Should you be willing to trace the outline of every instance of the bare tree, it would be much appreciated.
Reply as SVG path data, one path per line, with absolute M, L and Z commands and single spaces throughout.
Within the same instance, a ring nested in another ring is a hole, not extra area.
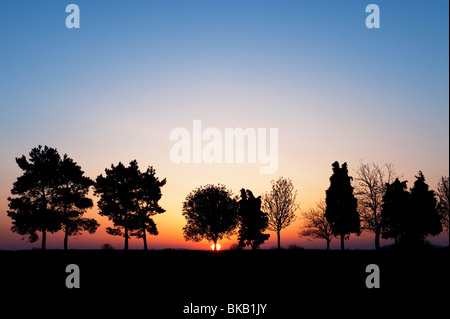
M 374 163 L 365 163 L 361 162 L 356 172 L 355 180 L 357 184 L 355 188 L 355 194 L 358 200 L 358 208 L 362 222 L 362 229 L 375 233 L 375 246 L 376 250 L 380 250 L 381 220 L 381 213 L 382 199 L 386 189 L 386 183 L 391 183 L 398 177 L 395 172 L 393 164 L 389 163 L 382 166 L 381 167 Z
M 445 229 L 448 234 L 449 232 L 449 240 L 450 242 L 449 220 L 449 177 L 443 176 L 442 176 L 437 186 L 437 190 L 436 193 L 438 197 L 438 210 L 441 216 L 442 224 L 444 231 Z
M 292 181 L 287 178 L 280 177 L 277 181 L 271 180 L 272 190 L 263 196 L 262 210 L 268 215 L 269 220 L 268 229 L 277 233 L 277 246 L 280 250 L 280 231 L 290 225 L 296 218 L 295 213 L 299 206 L 296 202 L 297 191 L 294 188 Z
M 315 239 L 325 239 L 327 244 L 327 250 L 329 250 L 330 245 L 333 235 L 332 229 L 330 224 L 325 217 L 326 207 L 325 201 L 321 200 L 316 204 L 316 208 L 312 208 L 307 211 L 302 213 L 302 218 L 305 222 L 298 232 L 299 237 L 307 237 Z

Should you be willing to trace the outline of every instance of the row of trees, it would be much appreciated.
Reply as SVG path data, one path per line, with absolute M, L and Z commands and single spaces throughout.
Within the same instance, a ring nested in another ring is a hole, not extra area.
M 340 237 L 341 249 L 344 249 L 344 241 L 353 233 L 358 235 L 365 231 L 373 232 L 375 236 L 375 248 L 380 250 L 380 237 L 386 239 L 394 239 L 396 245 L 404 247 L 416 247 L 424 245 L 427 235 L 436 236 L 444 229 L 449 233 L 449 177 L 441 177 L 436 191 L 430 190 L 421 171 L 417 175 L 413 186 L 409 192 L 407 186 L 407 181 L 400 181 L 401 176 L 397 176 L 391 164 L 386 164 L 381 167 L 375 164 L 361 163 L 356 172 L 356 188 L 352 187 L 351 182 L 353 178 L 349 176 L 346 162 L 341 166 L 336 162 L 332 164 L 333 174 L 330 178 L 330 186 L 326 193 L 326 202 L 319 201 L 315 207 L 303 213 L 304 224 L 298 233 L 300 237 L 320 238 L 326 240 L 328 250 L 333 237 Z
M 61 157 L 55 148 L 40 146 L 31 150 L 29 160 L 24 156 L 15 159 L 18 165 L 24 172 L 13 185 L 11 192 L 15 197 L 9 197 L 9 209 L 7 213 L 13 220 L 12 231 L 27 237 L 30 242 L 36 242 L 39 238 L 38 233 L 41 233 L 42 249 L 46 248 L 46 233 L 54 233 L 60 230 L 64 231 L 64 249 L 68 249 L 68 237 L 86 231 L 94 233 L 100 225 L 95 219 L 82 217 L 84 213 L 93 206 L 92 199 L 88 197 L 90 188 L 94 186 L 94 193 L 101 197 L 98 202 L 99 214 L 107 217 L 113 221 L 114 226 L 106 229 L 109 234 L 123 236 L 125 240 L 125 249 L 128 249 L 128 240 L 131 235 L 143 239 L 145 249 L 147 249 L 146 233 L 157 236 L 158 232 L 152 216 L 166 211 L 157 204 L 161 197 L 161 187 L 166 184 L 166 178 L 161 181 L 156 177 L 154 167 L 148 167 L 146 171 L 141 172 L 136 161 L 132 161 L 127 168 L 121 162 L 117 166 L 111 165 L 111 169 L 105 169 L 105 175 L 99 175 L 95 181 L 85 176 L 79 165 L 66 155 Z
M 46 245 L 46 234 L 62 230 L 64 234 L 64 248 L 67 249 L 69 237 L 82 231 L 95 232 L 100 225 L 93 219 L 82 216 L 94 204 L 88 196 L 90 188 L 94 188 L 94 194 L 100 197 L 98 202 L 99 214 L 108 217 L 114 224 L 106 229 L 108 234 L 124 237 L 126 250 L 130 236 L 143 239 L 144 247 L 147 251 L 147 235 L 157 235 L 158 231 L 152 216 L 166 212 L 158 203 L 162 196 L 161 189 L 166 183 L 166 179 L 159 180 L 152 166 L 141 172 L 135 159 L 126 167 L 121 163 L 108 169 L 94 181 L 87 177 L 78 165 L 66 155 L 61 158 L 56 149 L 40 146 L 31 150 L 29 160 L 24 156 L 15 159 L 23 173 L 14 184 L 11 192 L 15 197 L 10 197 L 8 214 L 13 220 L 12 231 L 28 237 L 29 241 L 36 242 L 40 231 L 42 238 L 42 250 Z M 326 239 L 328 250 L 333 237 L 339 237 L 343 250 L 345 241 L 352 233 L 358 235 L 365 230 L 375 233 L 375 248 L 380 249 L 380 238 L 393 238 L 398 246 L 422 246 L 426 236 L 439 234 L 443 228 L 449 231 L 448 212 L 449 182 L 448 177 L 442 177 L 436 192 L 430 190 L 421 171 L 418 175 L 412 189 L 407 191 L 407 181 L 401 181 L 390 164 L 380 167 L 374 164 L 361 163 L 356 172 L 355 187 L 351 186 L 353 179 L 348 173 L 347 163 L 340 165 L 336 161 L 332 166 L 332 173 L 324 201 L 317 202 L 317 207 L 301 213 L 303 223 L 299 231 L 299 236 Z M 262 196 L 255 197 L 249 189 L 242 189 L 239 196 L 235 196 L 223 185 L 208 185 L 197 188 L 187 195 L 182 207 L 182 213 L 186 220 L 183 233 L 186 240 L 198 241 L 205 239 L 214 243 L 214 249 L 220 239 L 236 234 L 241 247 L 249 246 L 255 250 L 268 239 L 267 230 L 276 232 L 278 248 L 281 247 L 281 231 L 296 220 L 299 208 L 296 191 L 290 179 L 281 177 L 272 183 L 271 190 Z
M 250 246 L 254 251 L 271 236 L 263 231 L 270 230 L 277 233 L 278 248 L 280 248 L 280 238 L 281 230 L 290 225 L 296 218 L 295 212 L 298 208 L 296 201 L 297 194 L 291 180 L 280 177 L 277 181 L 272 181 L 272 189 L 262 197 L 255 198 L 251 190 L 241 189 L 240 196 L 235 196 L 223 185 L 207 185 L 196 189 L 189 194 L 183 204 L 183 214 L 187 222 L 183 230 L 185 239 L 197 242 L 205 239 L 212 242 L 215 250 L 217 246 L 217 241 L 237 233 L 239 247 Z

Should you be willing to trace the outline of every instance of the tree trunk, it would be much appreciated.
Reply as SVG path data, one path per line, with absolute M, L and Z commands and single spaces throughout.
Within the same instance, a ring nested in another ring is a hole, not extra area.
M 64 239 L 64 249 L 65 251 L 68 250 L 68 237 L 69 237 L 68 235 L 67 224 L 66 227 Z
M 127 226 L 124 227 L 124 231 L 125 243 L 124 250 L 128 250 L 128 230 Z
M 281 249 L 280 240 L 280 231 L 277 231 L 277 248 L 280 249 Z
M 345 238 L 345 234 L 341 234 L 340 238 L 341 246 L 341 250 L 345 250 L 345 243 L 344 245 Z
M 146 236 L 146 231 L 144 228 L 143 233 L 144 249 L 146 251 L 148 250 Z
M 376 231 L 375 234 L 375 247 L 376 251 L 379 251 L 380 249 L 380 231 Z
M 214 247 L 213 245 L 214 248 L 214 251 L 217 251 L 217 240 L 214 240 L 214 245 L 213 243 Z
M 329 250 L 330 246 L 330 242 L 332 242 L 328 239 L 326 240 L 327 244 L 327 250 Z
M 42 230 L 42 237 L 41 248 L 42 250 L 46 250 L 46 230 Z

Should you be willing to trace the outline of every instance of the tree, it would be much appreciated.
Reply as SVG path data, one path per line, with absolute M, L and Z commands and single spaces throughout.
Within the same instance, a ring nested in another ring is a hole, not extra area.
M 83 218 L 82 216 L 89 207 L 90 209 L 93 205 L 92 199 L 88 197 L 89 189 L 95 184 L 91 179 L 85 176 L 80 166 L 65 154 L 62 160 L 59 164 L 58 183 L 55 193 L 55 197 L 52 203 L 53 208 L 58 211 L 62 229 L 64 232 L 64 250 L 68 250 L 68 237 L 79 234 L 83 231 L 87 231 L 92 234 L 96 231 L 99 226 L 98 222 L 92 218 Z
M 133 227 L 134 231 L 131 232 L 131 236 L 143 239 L 144 246 L 144 250 L 148 250 L 147 245 L 146 234 L 154 235 L 158 235 L 158 231 L 155 223 L 152 218 L 153 215 L 164 213 L 164 209 L 160 207 L 158 203 L 162 196 L 161 189 L 166 183 L 166 179 L 160 180 L 155 175 L 155 170 L 152 166 L 147 168 L 147 172 L 140 173 L 140 184 L 138 188 L 137 201 L 138 208 L 132 219 Z
M 183 233 L 186 240 L 190 240 L 198 242 L 204 239 L 214 242 L 214 250 L 216 250 L 217 242 L 225 236 L 229 237 L 233 234 L 237 225 L 237 216 L 238 204 L 235 198 L 232 197 L 231 191 L 227 190 L 225 186 L 219 184 L 218 186 L 208 185 L 197 188 L 187 195 L 183 204 L 182 213 L 187 222 L 183 229 Z
M 254 251 L 271 236 L 263 233 L 268 226 L 268 215 L 261 211 L 261 198 L 259 195 L 256 199 L 250 190 L 241 189 L 241 198 L 239 202 L 239 208 L 238 213 L 239 225 L 238 238 L 240 247 L 251 246 Z
M 406 222 L 408 228 L 404 238 L 407 242 L 408 245 L 420 246 L 424 244 L 425 239 L 428 235 L 435 236 L 442 232 L 441 218 L 437 210 L 437 200 L 434 191 L 429 189 L 429 185 L 425 183 L 425 178 L 422 172 L 420 170 L 418 175 L 411 190 L 410 203 L 410 216 Z
M 302 213 L 302 218 L 305 222 L 301 227 L 298 233 L 299 237 L 308 237 L 316 239 L 326 239 L 327 249 L 328 251 L 329 249 L 333 234 L 330 224 L 325 217 L 326 207 L 325 203 L 322 199 L 316 204 L 316 208 L 312 208 L 307 211 Z
M 438 234 L 442 231 L 441 218 L 437 210 L 437 202 L 434 191 L 429 190 L 429 186 L 425 183 L 425 179 L 423 174 L 420 170 L 410 193 L 407 189 L 406 181 L 400 182 L 397 178 L 392 184 L 388 184 L 383 200 L 382 211 L 382 234 L 383 238 L 393 238 L 398 246 L 405 248 L 414 248 L 423 246 L 426 236 L 430 235 L 434 236 Z
M 397 177 L 394 182 L 390 184 L 386 184 L 386 191 L 383 197 L 383 201 L 381 213 L 382 238 L 386 239 L 391 238 L 395 240 L 396 245 L 398 245 L 399 241 L 404 235 L 406 231 L 406 225 L 405 220 L 407 219 L 409 207 L 409 200 L 410 194 L 407 189 L 407 181 L 400 182 L 400 181 Z
M 264 213 L 267 213 L 269 220 L 268 229 L 277 233 L 277 246 L 279 250 L 281 248 L 280 241 L 280 236 L 281 230 L 285 228 L 295 221 L 296 217 L 295 213 L 299 206 L 296 202 L 297 191 L 294 188 L 292 181 L 287 178 L 280 177 L 277 181 L 271 180 L 272 190 L 264 195 L 262 204 Z
M 131 220 L 131 213 L 137 210 L 135 198 L 135 194 L 138 176 L 138 169 L 136 161 L 131 161 L 129 167 L 125 167 L 120 161 L 117 166 L 111 165 L 111 169 L 105 169 L 105 176 L 99 175 L 96 180 L 95 190 L 95 194 L 101 196 L 98 202 L 99 214 L 103 216 L 107 216 L 109 220 L 113 221 L 114 227 L 107 227 L 107 233 L 116 236 L 122 236 L 126 239 L 124 249 L 128 250 L 128 243 Z
M 99 214 L 107 217 L 114 222 L 114 227 L 109 227 L 106 229 L 107 233 L 117 236 L 122 236 L 126 239 L 124 249 L 128 250 L 128 240 L 131 235 L 139 237 L 144 239 L 144 247 L 146 250 L 146 232 L 157 235 L 156 225 L 151 218 L 154 214 L 165 212 L 158 204 L 158 201 L 161 197 L 160 189 L 166 182 L 165 178 L 161 183 L 154 175 L 156 171 L 150 166 L 145 173 L 141 173 L 137 161 L 133 159 L 127 168 L 120 161 L 117 166 L 111 165 L 111 169 L 105 169 L 105 176 L 99 175 L 96 180 L 95 190 L 95 194 L 101 196 L 98 205 L 100 210 Z
M 437 186 L 438 208 L 438 212 L 440 213 L 442 222 L 442 226 L 449 234 L 449 194 L 449 177 L 442 176 Z M 449 237 L 449 242 L 450 240 L 450 235 Z
M 36 242 L 39 238 L 36 232 L 42 232 L 42 238 L 41 246 L 44 251 L 46 248 L 46 236 L 47 232 L 54 233 L 60 229 L 60 221 L 58 215 L 58 211 L 52 207 L 58 183 L 58 169 L 61 158 L 57 150 L 46 146 L 39 145 L 37 148 L 33 148 L 29 154 L 29 161 L 24 155 L 20 158 L 16 158 L 16 162 L 23 173 L 14 183 L 11 191 L 12 195 L 17 195 L 18 197 L 8 198 L 9 204 L 8 216 L 13 219 L 13 225 L 11 230 L 22 235 L 28 235 L 29 242 Z
M 392 183 L 396 175 L 392 164 L 385 164 L 381 167 L 374 163 L 370 164 L 361 162 L 360 165 L 356 171 L 356 176 L 355 180 L 357 183 L 355 193 L 359 203 L 358 207 L 362 223 L 362 229 L 375 233 L 375 246 L 376 250 L 380 250 L 381 222 L 381 208 L 383 195 L 386 191 L 386 183 Z
M 330 223 L 334 236 L 340 236 L 341 242 L 341 250 L 345 250 L 344 241 L 352 233 L 360 234 L 360 217 L 357 208 L 357 201 L 353 193 L 353 188 L 351 185 L 352 178 L 348 174 L 347 163 L 343 163 L 341 168 L 337 161 L 332 164 L 333 169 L 333 173 L 330 179 L 330 186 L 326 191 L 326 209 L 325 216 L 328 222 Z

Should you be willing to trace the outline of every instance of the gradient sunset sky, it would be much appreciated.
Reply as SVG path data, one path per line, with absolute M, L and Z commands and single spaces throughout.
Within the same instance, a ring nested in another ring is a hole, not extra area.
M 283 176 L 291 178 L 296 188 L 301 209 L 306 210 L 325 197 L 333 161 L 348 162 L 351 176 L 360 162 L 392 163 L 412 188 L 417 171 L 422 170 L 429 185 L 434 190 L 440 176 L 449 174 L 449 1 L 439 1 L 222 1 L 8 1 L 0 1 L 0 249 L 27 249 L 40 246 L 40 241 L 33 244 L 27 243 L 10 231 L 11 219 L 5 215 L 12 184 L 21 173 L 14 159 L 41 144 L 56 147 L 61 154 L 66 153 L 78 163 L 89 177 L 94 178 L 111 165 L 136 159 L 142 170 L 151 164 L 160 178 L 168 178 L 160 204 L 167 213 L 154 217 L 161 235 L 148 237 L 149 248 L 180 248 L 207 249 L 211 244 L 186 242 L 181 234 L 185 221 L 181 214 L 182 201 L 190 191 L 201 185 L 223 183 L 237 195 L 244 186 L 258 196 L 269 190 L 271 180 Z M 168 138 L 173 128 L 184 127 L 191 131 L 193 120 L 202 120 L 202 128 L 279 128 L 279 168 L 274 175 L 259 175 L 259 164 L 173 164 L 170 159 L 170 149 L 175 143 Z M 123 238 L 107 235 L 104 228 L 112 224 L 104 217 L 100 217 L 95 206 L 86 216 L 97 218 L 101 225 L 96 234 L 69 238 L 69 248 L 99 248 L 104 242 L 123 249 Z M 325 248 L 325 241 L 298 239 L 299 220 L 281 233 L 282 246 L 294 244 L 314 248 Z M 371 2 L 380 7 L 381 29 L 367 29 L 365 8 Z M 81 10 L 80 29 L 67 29 L 65 7 L 75 2 Z M 352 237 L 345 245 L 349 248 L 373 248 L 373 236 Z M 47 248 L 63 248 L 62 232 L 47 237 Z M 271 238 L 262 248 L 276 246 L 276 234 L 270 231 Z M 132 238 L 130 248 L 142 249 L 142 240 Z M 222 243 L 224 249 L 237 241 L 233 238 Z M 445 243 L 447 239 L 434 238 L 433 243 Z M 334 240 L 331 247 L 337 247 L 338 240 Z

